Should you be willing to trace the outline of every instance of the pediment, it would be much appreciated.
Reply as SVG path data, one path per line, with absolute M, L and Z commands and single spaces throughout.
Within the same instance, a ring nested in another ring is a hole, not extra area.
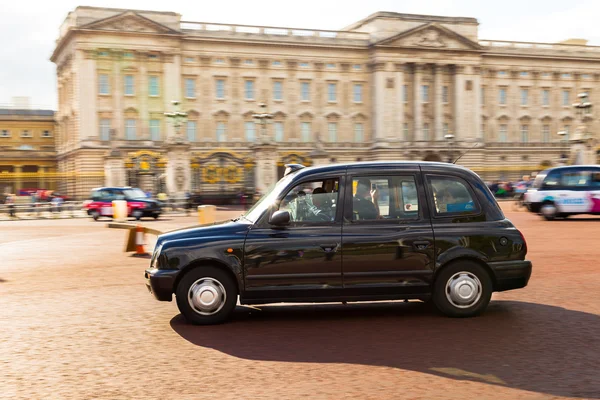
M 81 27 L 84 29 L 88 29 L 114 31 L 140 32 L 145 33 L 180 33 L 168 27 L 143 16 L 131 11 L 126 12 L 96 21 L 92 22 Z
M 404 47 L 428 49 L 451 50 L 480 50 L 481 46 L 477 43 L 447 28 L 436 23 L 428 23 L 403 32 L 383 40 L 375 44 L 376 46 L 397 47 Z

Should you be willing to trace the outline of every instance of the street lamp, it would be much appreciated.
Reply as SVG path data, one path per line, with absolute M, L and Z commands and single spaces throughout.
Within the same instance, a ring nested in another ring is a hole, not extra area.
M 452 147 L 454 140 L 455 136 L 453 134 L 449 133 L 444 136 L 448 143 L 448 163 L 452 163 L 453 162 L 452 153 Z
M 180 135 L 180 128 L 185 121 L 188 115 L 186 112 L 183 112 L 176 109 L 175 111 L 171 112 L 165 112 L 164 115 L 172 120 L 176 135 L 175 140 L 176 143 L 183 143 L 183 139 Z M 178 109 L 180 102 L 174 99 L 171 103 Z
M 267 124 L 272 122 L 274 116 L 266 111 L 267 104 L 263 103 L 260 103 L 259 106 L 261 108 L 261 112 L 252 115 L 255 124 L 260 125 L 261 129 L 260 134 L 260 141 L 263 143 L 269 143 L 272 141 L 267 136 Z

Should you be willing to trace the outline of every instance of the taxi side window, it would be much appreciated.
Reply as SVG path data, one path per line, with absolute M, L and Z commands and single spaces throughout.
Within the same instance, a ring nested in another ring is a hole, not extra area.
M 414 220 L 419 218 L 419 201 L 415 177 L 411 175 L 391 175 L 387 176 L 357 176 L 352 179 L 352 220 L 360 223 L 364 221 L 379 221 L 400 222 L 404 220 Z
M 431 194 L 433 198 L 435 213 L 439 215 L 456 214 L 471 214 L 479 211 L 479 208 L 466 182 L 459 178 L 447 176 L 428 176 L 428 183 Z
M 280 211 L 284 210 L 289 212 L 291 222 L 302 223 L 331 222 L 335 221 L 338 200 L 339 184 L 338 179 L 328 179 L 316 181 L 306 182 L 297 185 L 289 191 L 281 201 L 278 208 Z

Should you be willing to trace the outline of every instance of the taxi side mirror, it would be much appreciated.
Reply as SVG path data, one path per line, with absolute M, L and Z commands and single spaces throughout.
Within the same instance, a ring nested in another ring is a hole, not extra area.
M 278 226 L 284 226 L 289 224 L 291 219 L 289 211 L 285 211 L 281 210 L 277 211 L 272 214 L 269 220 L 269 224 L 271 225 Z

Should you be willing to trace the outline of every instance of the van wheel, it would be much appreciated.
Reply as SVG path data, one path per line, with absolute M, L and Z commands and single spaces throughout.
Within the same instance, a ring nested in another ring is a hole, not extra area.
M 555 220 L 557 216 L 558 212 L 556 205 L 552 202 L 544 202 L 540 208 L 540 212 L 545 219 L 549 221 Z
M 178 308 L 187 321 L 196 325 L 209 325 L 223 323 L 228 319 L 235 307 L 237 302 L 237 286 L 229 274 L 219 268 L 207 266 L 208 267 L 198 267 L 186 273 L 179 283 L 175 291 Z
M 487 271 L 480 265 L 472 261 L 466 260 L 462 260 L 453 263 L 443 268 L 436 278 L 434 286 L 433 301 L 439 311 L 450 317 L 471 317 L 481 314 L 486 308 L 491 298 L 493 287 L 492 281 Z

